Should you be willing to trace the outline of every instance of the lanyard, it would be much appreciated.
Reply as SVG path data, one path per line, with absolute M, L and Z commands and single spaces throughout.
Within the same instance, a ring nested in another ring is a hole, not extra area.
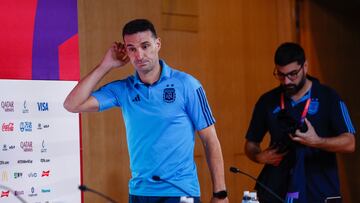
M 309 107 L 311 99 L 310 95 L 306 102 L 304 109 L 301 116 L 301 123 L 304 123 L 306 116 L 308 112 Z M 281 93 L 281 106 L 280 104 L 281 110 L 283 110 L 285 109 L 284 94 L 284 93 Z

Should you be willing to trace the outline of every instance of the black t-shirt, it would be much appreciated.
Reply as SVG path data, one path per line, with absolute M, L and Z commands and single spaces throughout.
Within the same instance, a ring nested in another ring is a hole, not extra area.
M 289 151 L 277 168 L 271 165 L 265 165 L 258 179 L 272 189 L 278 194 L 285 197 L 289 187 L 292 177 L 300 176 L 304 176 L 299 184 L 304 184 L 305 191 L 301 193 L 301 199 L 306 199 L 305 202 L 324 202 L 324 199 L 329 196 L 336 196 L 340 194 L 336 160 L 336 155 L 333 153 L 295 143 L 291 140 L 286 132 L 283 121 L 279 118 L 282 89 L 278 87 L 261 96 L 256 104 L 248 131 L 245 138 L 250 141 L 260 143 L 268 131 L 270 135 L 270 145 L 275 145 L 282 151 Z M 308 112 L 306 118 L 310 121 L 319 137 L 326 137 L 337 136 L 345 132 L 356 133 L 345 104 L 334 90 L 319 83 L 317 79 L 309 77 L 312 81 L 312 89 L 297 101 L 284 97 L 285 109 L 288 115 L 294 120 L 300 122 L 302 113 L 304 109 L 306 101 L 311 98 Z M 259 196 L 265 202 L 277 202 L 270 195 L 257 185 Z M 298 174 L 294 168 L 298 166 L 297 153 L 299 153 L 299 149 L 303 151 L 303 162 L 301 159 L 301 167 L 304 167 L 304 174 Z

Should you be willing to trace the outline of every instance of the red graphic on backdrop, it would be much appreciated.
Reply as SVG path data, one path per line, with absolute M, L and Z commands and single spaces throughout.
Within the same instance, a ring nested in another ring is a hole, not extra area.
M 4 197 L 8 197 L 9 196 L 9 192 L 11 191 L 2 191 L 1 194 L 1 198 Z
M 41 177 L 48 177 L 50 174 L 50 170 L 46 171 L 43 171 Z

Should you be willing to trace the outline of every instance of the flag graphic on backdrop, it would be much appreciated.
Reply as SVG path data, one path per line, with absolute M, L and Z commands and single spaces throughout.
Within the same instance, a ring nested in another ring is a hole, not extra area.
M 1 0 L 0 11 L 0 79 L 18 79 L 41 80 L 79 80 L 80 73 L 79 68 L 78 28 L 77 13 L 77 0 Z
M 79 114 L 70 113 L 64 109 L 62 103 L 80 78 L 79 58 L 77 9 L 77 0 L 0 0 L 0 123 L 1 127 L 0 134 L 0 203 L 20 202 L 83 202 L 82 194 L 77 188 L 81 183 L 81 155 L 80 151 L 81 141 Z

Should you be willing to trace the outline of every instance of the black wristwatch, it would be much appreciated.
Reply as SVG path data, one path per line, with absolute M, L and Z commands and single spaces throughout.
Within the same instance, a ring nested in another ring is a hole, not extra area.
M 222 191 L 214 192 L 213 193 L 213 197 L 220 199 L 225 199 L 228 195 L 226 190 L 220 190 Z

